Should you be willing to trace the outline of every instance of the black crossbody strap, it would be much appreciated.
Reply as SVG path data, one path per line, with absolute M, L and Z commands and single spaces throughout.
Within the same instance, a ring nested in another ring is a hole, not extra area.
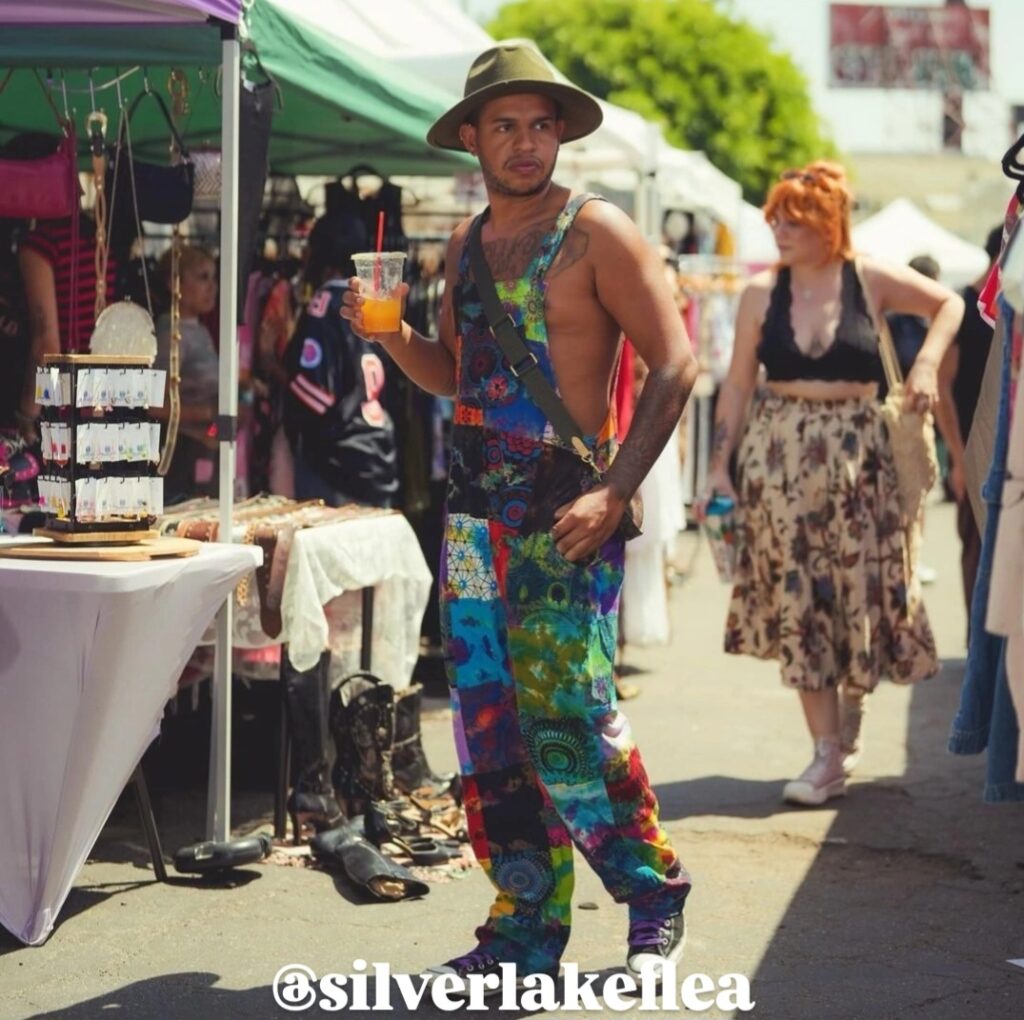
M 531 397 L 547 418 L 559 439 L 587 463 L 593 464 L 593 455 L 585 443 L 582 432 L 552 385 L 541 371 L 535 356 L 530 350 L 499 298 L 483 252 L 481 237 L 483 213 L 473 220 L 468 237 L 468 251 L 470 267 L 492 333 L 509 363 L 511 373 L 522 381 Z

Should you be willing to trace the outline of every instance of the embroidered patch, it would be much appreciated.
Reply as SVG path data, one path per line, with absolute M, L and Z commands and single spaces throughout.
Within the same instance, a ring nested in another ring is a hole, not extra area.
M 323 352 L 320 343 L 314 339 L 310 338 L 305 338 L 302 349 L 299 362 L 302 368 L 309 369 L 313 369 L 317 367 L 322 363 L 323 357 Z

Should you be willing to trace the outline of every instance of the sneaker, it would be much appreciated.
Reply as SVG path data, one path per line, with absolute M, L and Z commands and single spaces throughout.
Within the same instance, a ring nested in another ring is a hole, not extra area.
M 847 793 L 839 737 L 819 738 L 815 744 L 815 756 L 811 763 L 798 778 L 787 783 L 784 788 L 783 800 L 809 806 L 817 806 L 823 804 L 832 797 L 843 796 Z
M 654 967 L 660 969 L 667 962 L 677 963 L 682 957 L 686 939 L 684 915 L 680 913 L 664 919 L 639 919 L 630 922 L 626 966 L 628 972 L 639 978 L 645 970 Z
M 503 961 L 494 955 L 478 947 L 468 953 L 450 960 L 445 963 L 427 968 L 420 973 L 432 980 L 444 975 L 454 974 L 465 980 L 472 974 L 486 975 L 493 974 L 501 977 L 502 973 L 500 966 Z M 484 999 L 501 995 L 502 989 L 500 985 L 496 988 L 486 987 L 484 993 Z M 525 987 L 524 980 L 529 974 L 517 969 L 516 987 L 521 990 Z M 557 966 L 550 974 L 554 979 L 559 975 Z

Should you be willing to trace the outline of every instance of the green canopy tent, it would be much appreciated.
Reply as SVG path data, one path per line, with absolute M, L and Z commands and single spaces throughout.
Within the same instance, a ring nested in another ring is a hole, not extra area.
M 276 173 L 339 175 L 355 163 L 369 163 L 382 174 L 447 175 L 472 165 L 468 157 L 427 147 L 425 130 L 455 99 L 414 74 L 351 50 L 342 50 L 312 22 L 279 8 L 273 0 L 256 0 L 248 15 L 249 38 L 241 57 L 247 75 L 258 79 L 262 70 L 279 85 L 281 104 L 274 117 L 269 160 Z M 145 79 L 165 96 L 170 67 L 181 68 L 189 82 L 189 112 L 183 119 L 186 142 L 193 145 L 219 145 L 221 130 L 221 101 L 215 89 L 221 60 L 219 38 L 207 25 L 137 30 L 131 39 L 109 27 L 80 26 L 55 38 L 53 27 L 8 26 L 0 37 L 0 66 L 14 69 L 0 95 L 0 138 L 22 131 L 56 129 L 53 114 L 30 68 L 49 78 L 51 95 L 60 110 L 67 94 L 67 107 L 75 113 L 85 169 L 87 165 L 84 121 L 94 103 L 111 117 L 108 136 L 115 134 L 117 102 L 113 82 L 122 74 L 121 95 L 130 100 L 142 90 Z M 143 103 L 131 123 L 134 151 L 151 160 L 167 152 L 168 134 L 154 103 Z

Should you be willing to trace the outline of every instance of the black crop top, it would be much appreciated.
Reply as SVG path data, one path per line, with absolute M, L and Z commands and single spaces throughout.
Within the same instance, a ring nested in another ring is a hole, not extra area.
M 757 351 L 758 358 L 765 367 L 768 381 L 816 380 L 827 381 L 880 382 L 883 376 L 876 331 L 869 315 L 853 261 L 845 261 L 842 268 L 841 297 L 841 313 L 833 341 L 822 355 L 815 357 L 804 354 L 796 344 L 790 317 L 791 299 L 790 271 L 787 266 L 780 269 L 772 292 Z

